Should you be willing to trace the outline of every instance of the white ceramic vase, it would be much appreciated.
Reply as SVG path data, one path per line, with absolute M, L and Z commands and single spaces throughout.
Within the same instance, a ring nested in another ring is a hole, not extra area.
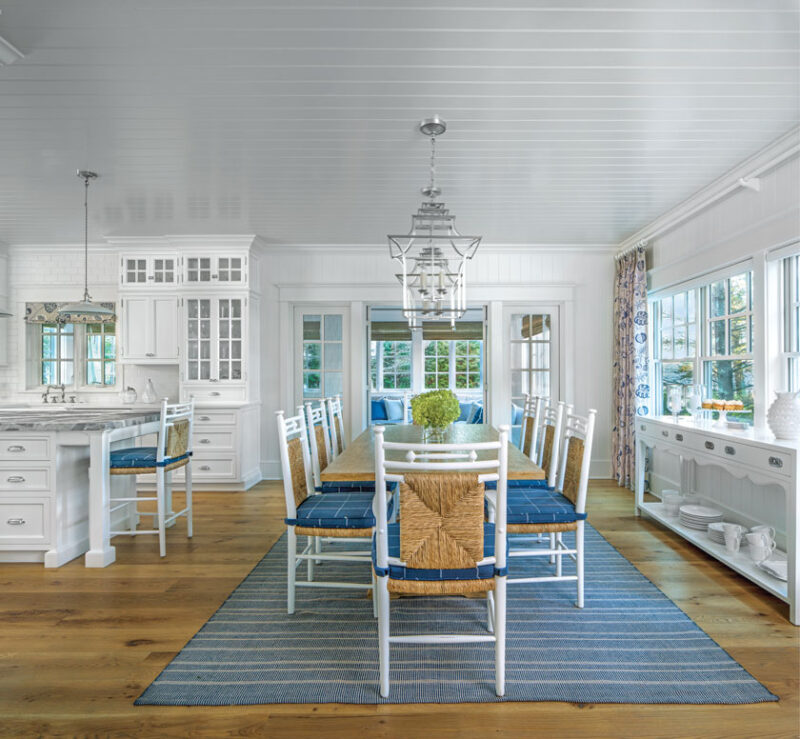
M 776 392 L 776 397 L 769 409 L 767 415 L 767 421 L 770 429 L 777 439 L 788 440 L 794 440 L 800 438 L 800 400 L 797 392 Z

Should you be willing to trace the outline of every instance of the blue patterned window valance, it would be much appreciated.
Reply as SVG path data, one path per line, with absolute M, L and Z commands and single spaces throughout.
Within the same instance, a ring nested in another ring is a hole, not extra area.
M 24 320 L 29 323 L 46 324 L 63 322 L 58 314 L 58 309 L 66 303 L 48 302 L 29 302 L 25 304 L 25 315 Z M 114 316 L 106 317 L 101 316 L 77 320 L 74 319 L 69 322 L 74 323 L 108 323 L 116 321 Z M 115 302 L 100 302 L 99 305 L 115 312 Z

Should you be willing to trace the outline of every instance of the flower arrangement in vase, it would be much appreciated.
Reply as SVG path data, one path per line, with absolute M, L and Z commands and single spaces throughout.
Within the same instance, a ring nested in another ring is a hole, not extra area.
M 423 441 L 442 442 L 448 426 L 460 416 L 460 406 L 457 398 L 454 393 L 449 390 L 436 390 L 417 395 L 411 399 L 412 418 L 414 424 L 423 427 Z

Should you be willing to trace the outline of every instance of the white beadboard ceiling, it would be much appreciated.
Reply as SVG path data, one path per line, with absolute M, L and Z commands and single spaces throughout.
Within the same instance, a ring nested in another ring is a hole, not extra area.
M 438 179 L 462 233 L 479 233 L 492 244 L 615 244 L 798 123 L 799 10 L 796 0 L 281 0 L 0 0 L 0 35 L 20 49 L 26 58 L 0 69 L 0 240 L 14 244 L 82 241 L 82 186 L 74 170 L 89 167 L 102 175 L 92 187 L 90 237 L 179 233 L 258 233 L 270 243 L 381 244 L 386 234 L 406 231 L 426 180 L 430 144 L 415 129 L 418 119 L 437 113 L 450 127 L 438 143 Z

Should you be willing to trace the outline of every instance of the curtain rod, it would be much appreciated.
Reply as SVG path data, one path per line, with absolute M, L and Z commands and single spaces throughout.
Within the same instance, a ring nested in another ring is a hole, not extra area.
M 740 177 L 737 180 L 716 193 L 708 197 L 687 211 L 677 215 L 651 232 L 631 246 L 617 253 L 614 258 L 619 259 L 629 252 L 641 246 L 645 246 L 654 239 L 667 231 L 671 230 L 684 221 L 729 195 L 740 188 L 745 188 L 760 191 L 759 176 L 800 152 L 800 144 L 795 144 L 775 157 L 751 172 L 748 176 Z

